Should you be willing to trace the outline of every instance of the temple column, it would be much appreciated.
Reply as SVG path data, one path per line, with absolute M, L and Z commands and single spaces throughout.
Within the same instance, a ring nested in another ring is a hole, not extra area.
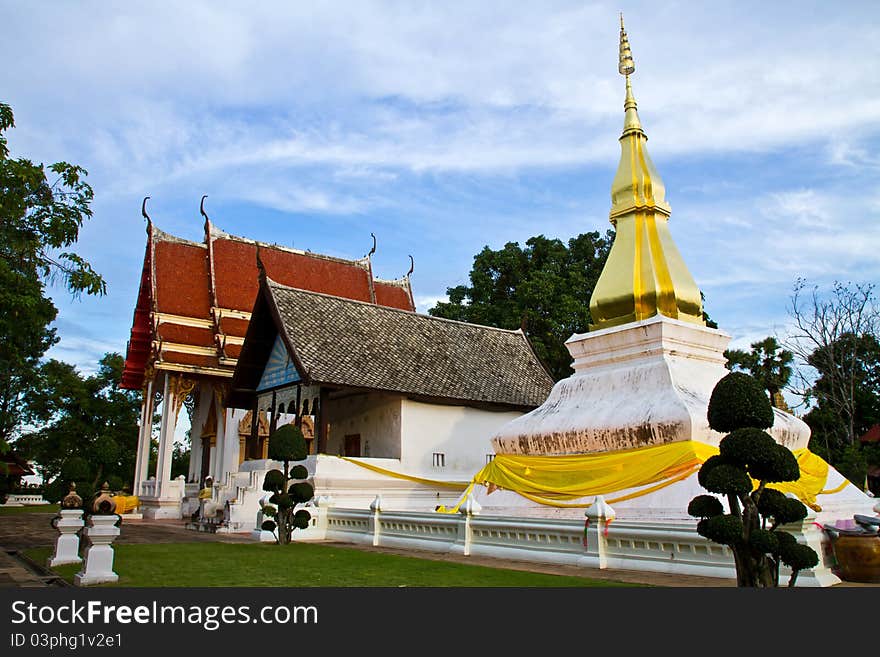
M 151 375 L 143 390 L 143 399 L 139 424 L 138 443 L 134 476 L 132 484 L 132 495 L 142 495 L 141 482 L 149 476 L 148 471 L 155 397 L 153 388 L 154 380 Z
M 321 387 L 319 393 L 319 400 L 317 413 L 313 410 L 313 414 L 315 418 L 315 438 L 317 445 L 317 454 L 326 454 L 329 434 L 329 419 L 326 407 L 329 399 L 329 390 L 325 388 Z
M 157 498 L 169 497 L 171 480 L 171 465 L 175 431 L 179 412 L 185 398 L 194 389 L 195 381 L 189 380 L 180 375 L 170 373 L 166 376 L 163 388 L 163 404 L 156 480 L 157 484 Z

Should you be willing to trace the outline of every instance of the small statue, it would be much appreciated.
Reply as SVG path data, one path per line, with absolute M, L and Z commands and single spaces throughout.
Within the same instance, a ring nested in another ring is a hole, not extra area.
M 93 514 L 100 515 L 111 515 L 115 513 L 116 506 L 116 502 L 110 495 L 108 482 L 103 482 L 100 493 L 95 499 L 92 504 Z
M 82 498 L 75 492 L 76 484 L 71 482 L 69 486 L 69 492 L 63 499 L 60 506 L 65 509 L 77 509 L 82 508 L 83 502 Z
M 198 498 L 200 500 L 210 500 L 213 496 L 213 482 L 212 477 L 208 476 L 205 480 L 203 488 L 199 491 Z

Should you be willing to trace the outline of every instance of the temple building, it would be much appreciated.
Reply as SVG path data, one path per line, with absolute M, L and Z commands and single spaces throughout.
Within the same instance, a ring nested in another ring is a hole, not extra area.
M 257 252 L 269 276 L 283 284 L 407 312 L 415 311 L 409 275 L 397 280 L 380 280 L 373 276 L 370 255 L 355 261 L 332 257 L 233 236 L 215 227 L 205 214 L 204 241 L 194 242 L 167 234 L 156 227 L 144 211 L 147 222 L 147 240 L 140 285 L 126 357 L 122 387 L 144 391 L 133 490 L 140 497 L 146 517 L 181 517 L 181 500 L 196 493 L 207 476 L 220 483 L 246 459 L 265 456 L 268 419 L 287 421 L 286 408 L 234 409 L 226 404 L 230 383 L 241 349 L 259 286 L 257 264 Z M 191 416 L 191 450 L 189 477 L 171 480 L 171 458 L 178 415 L 185 404 Z M 148 470 L 153 415 L 157 409 L 161 414 L 158 457 L 154 472 Z M 318 397 L 302 400 L 311 403 L 307 428 L 315 415 L 321 416 Z
M 317 404 L 314 428 L 307 464 L 317 496 L 332 497 L 338 505 L 365 508 L 379 494 L 391 508 L 426 510 L 456 500 L 473 475 L 493 456 L 488 437 L 506 423 L 544 402 L 553 382 L 523 333 L 448 320 L 284 285 L 263 274 L 260 290 L 231 384 L 230 406 L 244 409 L 285 404 L 287 413 L 307 420 Z M 228 519 L 235 528 L 254 521 L 261 487 L 249 495 L 241 484 Z M 278 465 L 256 459 L 241 466 L 261 484 L 264 471 Z

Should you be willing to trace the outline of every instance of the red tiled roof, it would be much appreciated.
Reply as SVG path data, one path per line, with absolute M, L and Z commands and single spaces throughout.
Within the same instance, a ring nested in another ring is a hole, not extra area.
M 880 424 L 874 424 L 865 434 L 861 436 L 860 440 L 862 443 L 875 442 L 880 441 Z
M 376 302 L 378 305 L 405 310 L 414 310 L 415 306 L 413 301 L 409 278 L 407 277 L 403 279 L 391 281 L 374 279 Z
M 197 243 L 172 236 L 148 224 L 148 237 L 140 287 L 121 386 L 132 390 L 142 387 L 147 366 L 225 377 L 232 375 L 259 288 L 257 254 L 270 278 L 288 286 L 409 311 L 415 310 L 408 277 L 397 281 L 374 281 L 369 258 L 348 260 L 257 242 L 225 233 L 206 223 L 205 243 Z

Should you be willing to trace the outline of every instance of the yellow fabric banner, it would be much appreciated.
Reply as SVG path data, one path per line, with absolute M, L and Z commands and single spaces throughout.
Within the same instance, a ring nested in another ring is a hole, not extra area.
M 627 494 L 607 501 L 612 503 L 647 495 L 695 474 L 707 459 L 720 452 L 717 447 L 694 441 L 681 441 L 662 445 L 600 453 L 551 456 L 530 456 L 499 454 L 473 477 L 472 484 L 453 508 L 440 507 L 437 511 L 454 513 L 476 484 L 513 491 L 526 498 L 541 504 L 558 507 L 586 508 L 592 503 L 572 503 L 572 500 L 630 490 Z M 776 483 L 768 485 L 785 493 L 792 493 L 810 507 L 818 510 L 816 496 L 841 491 L 846 483 L 832 490 L 823 490 L 828 476 L 828 463 L 805 448 L 793 451 L 800 468 L 801 478 L 794 482 Z
M 375 465 L 358 460 L 354 458 L 338 456 L 336 457 L 353 464 L 380 474 L 394 478 L 435 486 L 460 490 L 468 487 L 470 482 L 462 481 L 458 482 L 452 481 L 435 480 L 417 477 L 385 469 Z

